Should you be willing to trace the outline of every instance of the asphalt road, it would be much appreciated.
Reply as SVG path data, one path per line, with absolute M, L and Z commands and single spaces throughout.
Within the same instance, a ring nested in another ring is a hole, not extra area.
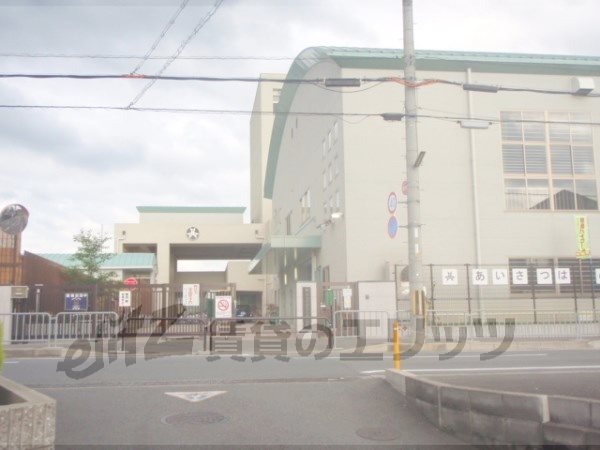
M 77 447 L 84 445 L 200 444 L 253 445 L 355 445 L 368 447 L 376 444 L 405 445 L 461 445 L 460 441 L 436 429 L 406 407 L 403 398 L 383 380 L 384 370 L 393 366 L 391 357 L 374 360 L 341 360 L 336 355 L 322 360 L 293 356 L 286 362 L 269 358 L 253 361 L 250 357 L 237 361 L 225 356 L 215 362 L 199 355 L 162 357 L 144 361 L 142 357 L 127 368 L 122 354 L 119 359 L 109 364 L 107 355 L 103 358 L 104 367 L 86 377 L 74 380 L 58 369 L 59 359 L 23 359 L 6 361 L 3 375 L 37 389 L 58 400 L 57 443 Z M 422 354 L 403 362 L 403 368 L 421 374 L 465 385 L 600 398 L 600 351 L 596 350 L 541 352 L 508 352 L 490 361 L 480 361 L 478 354 L 463 353 L 448 361 L 439 361 L 438 355 Z M 216 392 L 220 394 L 197 402 L 190 402 L 172 393 Z

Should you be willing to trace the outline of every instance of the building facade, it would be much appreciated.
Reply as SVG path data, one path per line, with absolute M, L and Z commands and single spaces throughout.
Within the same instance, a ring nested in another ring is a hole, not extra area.
M 573 296 L 583 310 L 593 308 L 599 264 L 593 253 L 579 254 L 578 242 L 584 233 L 592 253 L 600 246 L 600 217 L 598 213 L 598 177 L 600 173 L 600 99 L 594 95 L 595 86 L 600 86 L 600 58 L 558 56 L 425 51 L 417 54 L 418 79 L 429 81 L 418 88 L 418 146 L 425 156 L 420 167 L 421 247 L 428 295 L 459 299 L 468 288 L 469 308 L 530 308 L 530 303 L 521 301 L 522 290 L 531 288 L 538 301 L 553 309 L 570 308 Z M 405 130 L 403 122 L 383 120 L 382 114 L 404 112 L 403 57 L 399 50 L 317 47 L 303 51 L 289 69 L 287 79 L 372 79 L 356 87 L 328 87 L 315 83 L 284 83 L 275 111 L 264 183 L 264 197 L 273 201 L 268 238 L 251 265 L 251 271 L 273 275 L 272 296 L 283 308 L 298 312 L 296 284 L 303 282 L 334 281 L 344 282 L 390 280 L 391 268 L 407 265 L 406 196 Z M 518 268 L 527 270 L 527 288 L 523 288 L 514 277 Z M 559 271 L 567 267 L 570 285 L 560 286 Z M 546 269 L 551 270 L 552 284 L 543 285 Z M 461 279 L 459 285 L 448 284 L 448 274 Z M 506 276 L 506 282 L 494 283 L 493 276 Z M 465 308 L 465 302 L 454 302 L 452 307 Z

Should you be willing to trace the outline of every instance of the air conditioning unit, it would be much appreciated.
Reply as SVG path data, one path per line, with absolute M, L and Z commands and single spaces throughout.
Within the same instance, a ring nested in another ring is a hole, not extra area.
M 586 96 L 592 92 L 595 88 L 595 83 L 593 78 L 587 77 L 573 77 L 572 80 L 572 91 L 574 95 Z

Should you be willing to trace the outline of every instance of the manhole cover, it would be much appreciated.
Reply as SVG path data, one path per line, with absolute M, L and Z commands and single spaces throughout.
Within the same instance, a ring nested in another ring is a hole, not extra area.
M 366 427 L 357 430 L 357 435 L 365 439 L 376 441 L 390 441 L 398 439 L 400 437 L 400 433 L 397 431 L 392 429 L 379 427 Z
M 209 424 L 219 423 L 227 419 L 226 417 L 220 414 L 213 412 L 189 412 L 187 413 L 183 413 L 166 416 L 161 419 L 162 422 L 169 425 L 186 425 Z

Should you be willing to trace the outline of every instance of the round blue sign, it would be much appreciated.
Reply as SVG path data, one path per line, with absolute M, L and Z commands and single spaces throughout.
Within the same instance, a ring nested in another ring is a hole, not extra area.
M 395 216 L 391 216 L 389 220 L 388 225 L 388 233 L 391 239 L 395 238 L 398 230 L 398 222 Z

